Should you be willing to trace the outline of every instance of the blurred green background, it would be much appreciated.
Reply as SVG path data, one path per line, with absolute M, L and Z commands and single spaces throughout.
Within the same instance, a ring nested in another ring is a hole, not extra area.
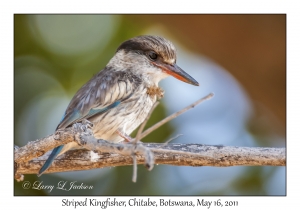
M 77 90 L 95 74 L 103 68 L 123 41 L 138 35 L 146 34 L 161 35 L 172 41 L 178 49 L 178 65 L 200 82 L 200 87 L 194 87 L 183 83 L 173 78 L 169 78 L 161 82 L 165 96 L 149 121 L 148 126 L 211 92 L 215 92 L 215 97 L 164 126 L 148 136 L 142 141 L 149 142 L 163 142 L 179 133 L 184 135 L 173 142 L 188 143 L 218 144 L 236 146 L 254 146 L 285 147 L 286 127 L 286 15 L 281 15 L 14 15 L 14 137 L 16 145 L 22 146 L 31 141 L 53 133 L 70 100 Z M 181 167 L 158 165 L 149 173 L 143 166 L 139 166 L 137 183 L 131 183 L 132 167 L 120 167 L 51 174 L 46 174 L 40 177 L 33 175 L 24 175 L 27 182 L 42 181 L 44 185 L 56 185 L 60 181 L 74 181 L 94 186 L 92 190 L 70 190 L 72 191 L 23 189 L 22 182 L 14 182 L 14 195 L 286 195 L 286 167 L 231 167 L 227 168 L 205 167 Z

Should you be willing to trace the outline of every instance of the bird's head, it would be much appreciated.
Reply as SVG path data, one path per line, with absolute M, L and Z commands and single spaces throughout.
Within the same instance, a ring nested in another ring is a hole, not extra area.
M 146 35 L 142 36 L 135 37 L 124 42 L 119 46 L 115 55 L 108 64 L 108 66 L 115 68 L 119 70 L 130 70 L 137 74 L 141 75 L 144 79 L 148 80 L 148 82 L 157 84 L 160 80 L 165 78 L 170 75 L 184 82 L 194 85 L 199 86 L 199 83 L 193 78 L 179 67 L 176 63 L 176 50 L 174 46 L 171 42 L 166 39 L 162 37 Z

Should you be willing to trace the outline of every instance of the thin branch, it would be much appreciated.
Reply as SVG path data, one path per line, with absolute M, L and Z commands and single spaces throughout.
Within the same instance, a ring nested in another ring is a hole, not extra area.
M 175 118 L 194 107 L 203 102 L 213 97 L 214 95 L 215 94 L 211 93 L 210 94 L 200 99 L 192 104 L 177 112 L 169 116 L 152 126 L 142 133 L 140 138 L 142 139 L 155 130 L 160 127 L 164 124 Z
M 179 134 L 169 139 L 165 142 L 164 141 L 164 145 L 166 145 L 172 141 L 183 135 L 184 134 Z
M 133 141 L 134 144 L 138 144 L 137 143 L 141 138 L 142 130 L 143 132 L 144 128 L 148 121 L 155 108 L 156 108 L 159 103 L 158 100 L 152 107 L 146 118 L 139 128 L 136 136 L 134 140 Z M 137 178 L 137 163 L 135 154 L 133 154 L 133 174 L 132 181 L 135 182 L 136 182 Z
M 139 128 L 137 134 L 135 138 L 135 142 L 136 142 L 142 139 L 141 137 L 142 131 L 143 133 L 144 128 L 148 121 L 152 113 L 159 103 L 158 100 L 152 107 L 146 118 Z
M 133 163 L 133 173 L 132 182 L 134 182 L 135 183 L 137 179 L 137 164 L 136 155 L 132 155 Z

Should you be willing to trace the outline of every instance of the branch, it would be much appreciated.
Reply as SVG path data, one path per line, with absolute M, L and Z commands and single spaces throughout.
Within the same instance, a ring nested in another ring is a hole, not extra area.
M 54 134 L 44 138 L 42 138 L 38 140 L 29 142 L 28 144 L 20 148 L 16 148 L 15 146 L 14 160 L 16 163 L 27 162 L 32 159 L 41 156 L 47 152 L 48 151 L 63 144 L 66 144 L 75 141 L 75 137 L 73 128 L 67 128 L 63 131 L 58 131 Z
M 215 94 L 211 93 L 210 94 L 202 98 L 190 105 L 175 113 L 165 118 L 151 127 L 149 128 L 140 135 L 140 139 L 142 139 L 152 132 L 153 131 L 160 127 L 164 124 L 179 116 L 180 115 L 201 103 L 212 98 L 214 95 Z
M 144 144 L 138 143 L 144 147 L 148 148 L 153 152 L 154 156 L 155 164 L 164 164 L 180 166 L 216 166 L 220 167 L 233 166 L 286 166 L 285 148 L 258 148 L 240 147 L 218 146 L 212 146 L 196 144 L 153 144 L 155 143 Z M 55 160 L 52 166 L 48 169 L 46 173 L 61 172 L 79 170 L 84 170 L 107 167 L 118 166 L 133 165 L 133 160 L 129 152 L 130 144 L 115 144 L 107 142 L 107 147 L 101 145 L 101 153 L 97 148 L 93 151 L 82 149 L 69 151 Z M 24 174 L 36 174 L 50 154 L 50 151 L 44 155 L 28 162 L 23 162 L 18 164 L 17 173 Z M 137 154 L 136 159 L 137 163 L 141 164 L 145 163 L 145 155 Z M 111 153 L 103 152 L 105 149 L 119 151 L 116 153 Z M 122 146 L 116 150 L 112 148 L 118 148 L 117 145 Z
M 87 149 L 71 150 L 57 158 L 46 173 L 61 172 L 79 170 L 84 170 L 107 167 L 133 165 L 132 152 L 136 153 L 136 163 L 140 164 L 154 160 L 154 164 L 165 164 L 181 166 L 236 166 L 240 165 L 249 166 L 261 166 L 265 165 L 274 166 L 286 166 L 285 148 L 257 148 L 239 147 L 217 146 L 212 146 L 196 144 L 147 144 L 139 143 L 135 144 L 129 143 L 114 144 L 104 140 L 99 140 L 90 135 L 80 135 L 72 130 L 72 128 L 69 128 L 64 131 L 60 131 L 48 137 L 29 143 L 25 147 L 15 149 L 15 162 L 18 166 L 15 166 L 15 177 L 20 177 L 20 174 L 37 174 L 39 170 L 50 154 L 48 151 L 44 156 L 38 157 L 43 151 L 36 151 L 37 148 L 44 148 L 45 150 L 74 141 Z M 154 158 L 148 157 L 153 152 Z
M 147 123 L 152 113 L 159 103 L 160 102 L 156 102 L 152 107 L 145 120 L 144 121 L 140 126 L 138 130 L 135 138 L 135 142 L 137 142 L 142 139 L 141 136 L 145 126 Z

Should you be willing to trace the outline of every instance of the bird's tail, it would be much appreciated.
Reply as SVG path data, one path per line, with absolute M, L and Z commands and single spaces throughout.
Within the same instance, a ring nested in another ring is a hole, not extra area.
M 64 146 L 65 145 L 60 145 L 62 146 L 59 146 L 53 149 L 52 153 L 50 155 L 42 167 L 39 171 L 38 176 L 41 176 L 51 165 L 54 160 L 61 151 Z

